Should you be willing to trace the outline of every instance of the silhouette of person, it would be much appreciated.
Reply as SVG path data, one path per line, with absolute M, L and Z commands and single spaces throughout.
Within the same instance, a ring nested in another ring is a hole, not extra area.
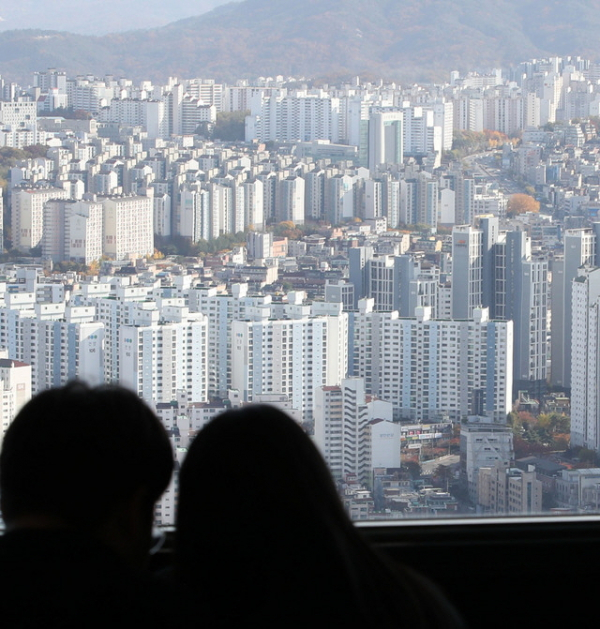
M 327 467 L 318 450 L 301 428 L 283 412 L 271 406 L 257 405 L 226 412 L 210 422 L 194 440 L 181 467 L 174 563 L 175 578 L 193 590 L 204 620 L 211 626 L 307 627 L 316 623 L 320 626 L 414 627 L 463 626 L 457 614 L 434 587 L 409 569 L 392 567 L 375 553 L 346 515 Z M 438 602 L 438 612 L 431 609 Z
M 23 407 L 7 430 L 0 454 L 0 504 L 7 531 L 0 539 L 0 615 L 3 627 L 144 626 L 172 626 L 172 618 L 165 606 L 163 586 L 141 571 L 150 547 L 155 503 L 169 482 L 173 465 L 173 453 L 164 428 L 149 407 L 132 392 L 116 386 L 89 387 L 78 381 L 41 393 Z

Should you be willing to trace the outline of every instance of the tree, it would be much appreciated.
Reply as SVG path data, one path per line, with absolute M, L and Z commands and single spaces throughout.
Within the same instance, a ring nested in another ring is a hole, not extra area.
M 507 209 L 507 214 L 512 217 L 529 212 L 539 212 L 540 204 L 537 200 L 530 195 L 521 193 L 510 195 L 508 202 Z
M 41 117 L 61 117 L 66 119 L 83 120 L 88 120 L 92 118 L 92 114 L 84 109 L 75 109 L 71 108 L 73 107 L 67 108 L 60 107 L 52 111 L 42 112 L 38 114 Z
M 213 135 L 214 138 L 226 141 L 245 141 L 245 118 L 251 112 L 247 111 L 235 111 L 233 112 L 219 112 L 214 126 Z
M 436 481 L 444 486 L 446 491 L 450 490 L 449 489 L 449 485 L 450 481 L 454 479 L 454 475 L 450 466 L 439 464 L 436 468 L 433 475 Z
M 583 447 L 576 453 L 581 463 L 579 467 L 598 467 L 598 456 L 596 451 L 588 448 Z
M 412 459 L 408 459 L 410 460 L 406 460 L 403 467 L 405 467 L 413 480 L 418 479 L 421 475 L 422 470 L 420 465 L 417 460 Z

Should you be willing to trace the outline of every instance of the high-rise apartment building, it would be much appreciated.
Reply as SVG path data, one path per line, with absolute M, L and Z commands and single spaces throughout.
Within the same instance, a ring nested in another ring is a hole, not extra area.
M 271 296 L 248 296 L 248 284 L 233 284 L 230 293 L 219 292 L 216 288 L 197 287 L 189 291 L 189 305 L 191 311 L 203 313 L 207 317 L 208 333 L 208 388 L 209 396 L 225 398 L 232 387 L 232 362 L 231 351 L 233 339 L 232 334 L 232 325 L 235 320 L 246 320 L 262 309 L 270 309 Z
M 4 357 L 0 359 L 0 441 L 12 421 L 23 405 L 29 401 L 32 397 L 31 374 L 31 366 L 25 363 Z
M 539 396 L 546 384 L 548 351 L 548 263 L 546 259 L 532 257 L 530 238 L 522 231 L 499 232 L 499 220 L 497 216 L 484 215 L 477 218 L 478 227 L 467 225 L 453 227 L 452 270 L 452 319 L 468 318 L 475 307 L 483 306 L 490 309 L 490 316 L 497 320 L 512 320 L 514 324 L 513 384 L 516 390 L 525 389 Z
M 208 350 L 207 318 L 200 313 L 190 313 L 188 308 L 183 305 L 183 298 L 161 300 L 151 309 L 139 308 L 130 324 L 119 326 L 120 363 L 119 368 L 119 383 L 133 390 L 150 403 L 167 403 L 177 399 L 177 391 L 184 391 L 189 402 L 206 402 L 208 398 Z
M 26 251 L 42 244 L 44 212 L 45 203 L 52 199 L 67 199 L 69 195 L 65 189 L 41 184 L 35 187 L 21 186 L 12 190 L 12 217 L 11 221 L 13 246 L 19 250 Z
M 259 231 L 263 229 L 265 224 L 264 201 L 264 196 L 263 183 L 258 179 L 252 179 L 241 184 L 244 191 L 244 229 L 250 229 Z
M 104 332 L 102 323 L 96 321 L 93 307 L 83 307 L 67 306 L 63 303 L 32 303 L 33 295 L 31 302 L 23 307 L 10 303 L 5 307 L 0 309 L 0 346 L 6 349 L 12 358 L 31 366 L 31 389 L 34 394 L 49 388 L 64 385 L 70 380 L 80 378 L 94 384 L 99 384 L 104 381 L 103 374 Z
M 337 174 L 325 180 L 325 214 L 327 219 L 336 225 L 350 219 L 354 216 L 355 201 L 354 180 L 352 176 L 344 174 Z
M 373 312 L 373 300 L 362 300 L 359 304 L 359 311 L 354 318 L 354 375 L 365 378 L 367 392 L 393 404 L 395 417 L 420 422 L 448 419 L 459 421 L 471 415 L 484 416 L 495 422 L 505 422 L 507 414 L 512 409 L 512 363 L 513 329 L 512 321 L 490 321 L 487 309 L 475 308 L 472 318 L 463 320 L 431 320 L 431 308 L 421 307 L 416 309 L 416 318 L 400 318 L 397 312 Z
M 132 196 L 102 198 L 104 209 L 104 254 L 116 260 L 138 258 L 154 254 L 154 246 L 153 209 L 152 199 L 148 197 Z
M 421 224 L 431 227 L 436 227 L 438 221 L 439 205 L 439 196 L 438 181 L 426 172 L 419 172 L 414 176 L 399 181 L 399 216 L 400 222 L 411 225 Z
M 276 201 L 278 221 L 290 221 L 296 224 L 300 224 L 304 223 L 305 202 L 305 183 L 304 179 L 298 176 L 290 176 L 283 179 L 277 183 Z
M 404 156 L 404 114 L 401 109 L 381 108 L 373 108 L 370 113 L 368 129 L 369 134 L 368 149 L 368 166 L 373 173 L 381 166 L 387 164 L 401 164 Z
M 371 485 L 373 461 L 372 453 L 373 443 L 372 437 L 373 423 L 376 420 L 384 421 L 391 447 L 396 456 L 393 460 L 399 464 L 400 456 L 400 437 L 399 426 L 392 424 L 392 403 L 371 399 L 366 395 L 364 380 L 360 378 L 344 378 L 339 386 L 326 386 L 318 387 L 315 394 L 314 418 L 315 434 L 315 441 L 322 453 L 335 479 L 340 480 L 349 475 L 354 475 L 364 484 Z M 377 445 L 383 440 L 379 439 Z
M 103 204 L 95 201 L 50 200 L 44 204 L 43 219 L 42 256 L 55 262 L 70 260 L 89 265 L 92 261 L 99 260 L 103 254 Z
M 578 269 L 584 265 L 600 266 L 598 256 L 597 238 L 600 233 L 600 223 L 594 223 L 593 229 L 575 229 L 565 231 L 563 240 L 564 246 L 564 254 L 562 259 L 555 259 L 553 263 L 552 282 L 551 356 L 551 384 L 556 386 L 571 387 L 572 307 L 572 282 L 578 275 Z
M 348 360 L 348 315 L 342 311 L 342 304 L 329 304 L 315 302 L 311 305 L 289 304 L 279 316 L 271 309 L 262 309 L 253 321 L 234 321 L 232 327 L 231 363 L 232 367 L 232 388 L 239 390 L 243 401 L 252 402 L 260 394 L 278 394 L 287 395 L 294 409 L 300 411 L 306 420 L 312 420 L 315 390 L 320 386 L 338 385 L 346 375 Z
M 298 141 L 329 140 L 334 143 L 339 142 L 341 129 L 339 99 L 320 91 L 311 94 L 301 91 L 287 96 L 266 95 L 253 98 L 251 104 L 251 115 L 246 118 L 246 128 L 245 135 L 246 141 L 258 140 L 262 142 L 270 141 L 293 142 Z
M 198 182 L 194 184 L 185 184 L 181 189 L 179 195 L 179 206 L 177 214 L 178 219 L 176 231 L 179 235 L 184 236 L 194 242 L 201 240 L 209 240 L 212 236 L 212 229 L 210 191 L 203 188 Z
M 474 309 L 483 306 L 483 231 L 470 225 L 454 226 L 452 233 L 452 319 L 468 319 L 472 317 Z
M 587 266 L 579 269 L 578 275 L 572 283 L 571 381 L 571 445 L 576 446 L 583 446 L 600 452 L 600 279 L 600 268 Z
M 87 284 L 82 287 L 82 295 L 77 299 L 84 305 L 96 306 L 96 319 L 104 325 L 105 344 L 104 353 L 104 381 L 110 383 L 119 381 L 121 356 L 120 345 L 120 327 L 126 325 L 132 325 L 138 309 L 139 302 L 144 302 L 150 297 L 151 287 L 127 286 L 117 286 L 113 287 L 109 284 L 100 283 L 96 284 Z
M 23 97 L 18 97 L 8 101 L 4 100 L 0 100 L 0 146 L 5 146 L 19 148 L 36 144 L 38 140 L 37 127 L 37 104 L 35 100 Z
M 548 261 L 544 259 L 532 258 L 530 240 L 524 232 L 515 231 L 501 234 L 494 246 L 494 269 L 495 277 L 494 290 L 491 295 L 493 299 L 495 318 L 502 320 L 512 320 L 514 324 L 514 333 L 513 384 L 515 391 L 526 390 L 539 397 L 546 385 L 548 353 Z

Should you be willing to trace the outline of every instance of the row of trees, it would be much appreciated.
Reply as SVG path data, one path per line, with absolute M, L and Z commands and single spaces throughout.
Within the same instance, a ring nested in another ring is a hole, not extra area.
M 179 256 L 197 256 L 217 253 L 223 251 L 230 250 L 235 247 L 245 245 L 249 231 L 253 231 L 252 226 L 248 230 L 232 234 L 223 234 L 217 238 L 209 241 L 203 240 L 193 243 L 190 239 L 183 236 L 175 236 L 167 237 L 155 236 L 155 244 L 157 252 L 164 256 L 172 255 Z M 284 221 L 267 227 L 276 237 L 286 237 L 290 239 L 298 239 L 311 234 L 318 233 L 319 225 L 315 223 L 296 224 L 291 221 Z
M 61 117 L 66 119 L 77 120 L 89 120 L 93 117 L 91 113 L 83 109 L 75 109 L 72 107 L 66 108 L 60 107 L 56 109 L 51 111 L 38 113 L 38 117 Z
M 500 147 L 508 142 L 515 143 L 519 142 L 519 138 L 512 138 L 498 131 L 485 130 L 480 132 L 465 130 L 455 130 L 453 136 L 452 150 L 448 152 L 447 157 L 456 161 L 459 161 L 468 155 L 485 151 L 491 149 Z
M 190 239 L 183 236 L 179 236 L 165 237 L 155 236 L 156 255 L 164 257 L 170 255 L 190 257 L 196 257 L 202 255 L 217 253 L 221 251 L 230 250 L 234 247 L 244 245 L 246 241 L 247 232 L 240 232 L 233 234 L 224 234 L 215 239 L 209 241 L 203 240 L 194 243 Z

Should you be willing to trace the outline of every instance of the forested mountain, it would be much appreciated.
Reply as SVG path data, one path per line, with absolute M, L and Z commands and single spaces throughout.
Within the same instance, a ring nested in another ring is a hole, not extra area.
M 359 74 L 406 80 L 445 79 L 449 70 L 485 69 L 540 56 L 579 54 L 593 59 L 600 58 L 600 0 L 577 1 L 517 0 L 330 0 L 246 0 L 224 5 L 204 15 L 175 22 L 165 27 L 94 37 L 42 31 L 10 31 L 0 34 L 0 73 L 8 78 L 28 79 L 32 71 L 51 66 L 64 69 L 70 74 L 86 72 L 163 80 L 169 75 L 214 77 L 220 79 L 282 74 L 329 77 Z

